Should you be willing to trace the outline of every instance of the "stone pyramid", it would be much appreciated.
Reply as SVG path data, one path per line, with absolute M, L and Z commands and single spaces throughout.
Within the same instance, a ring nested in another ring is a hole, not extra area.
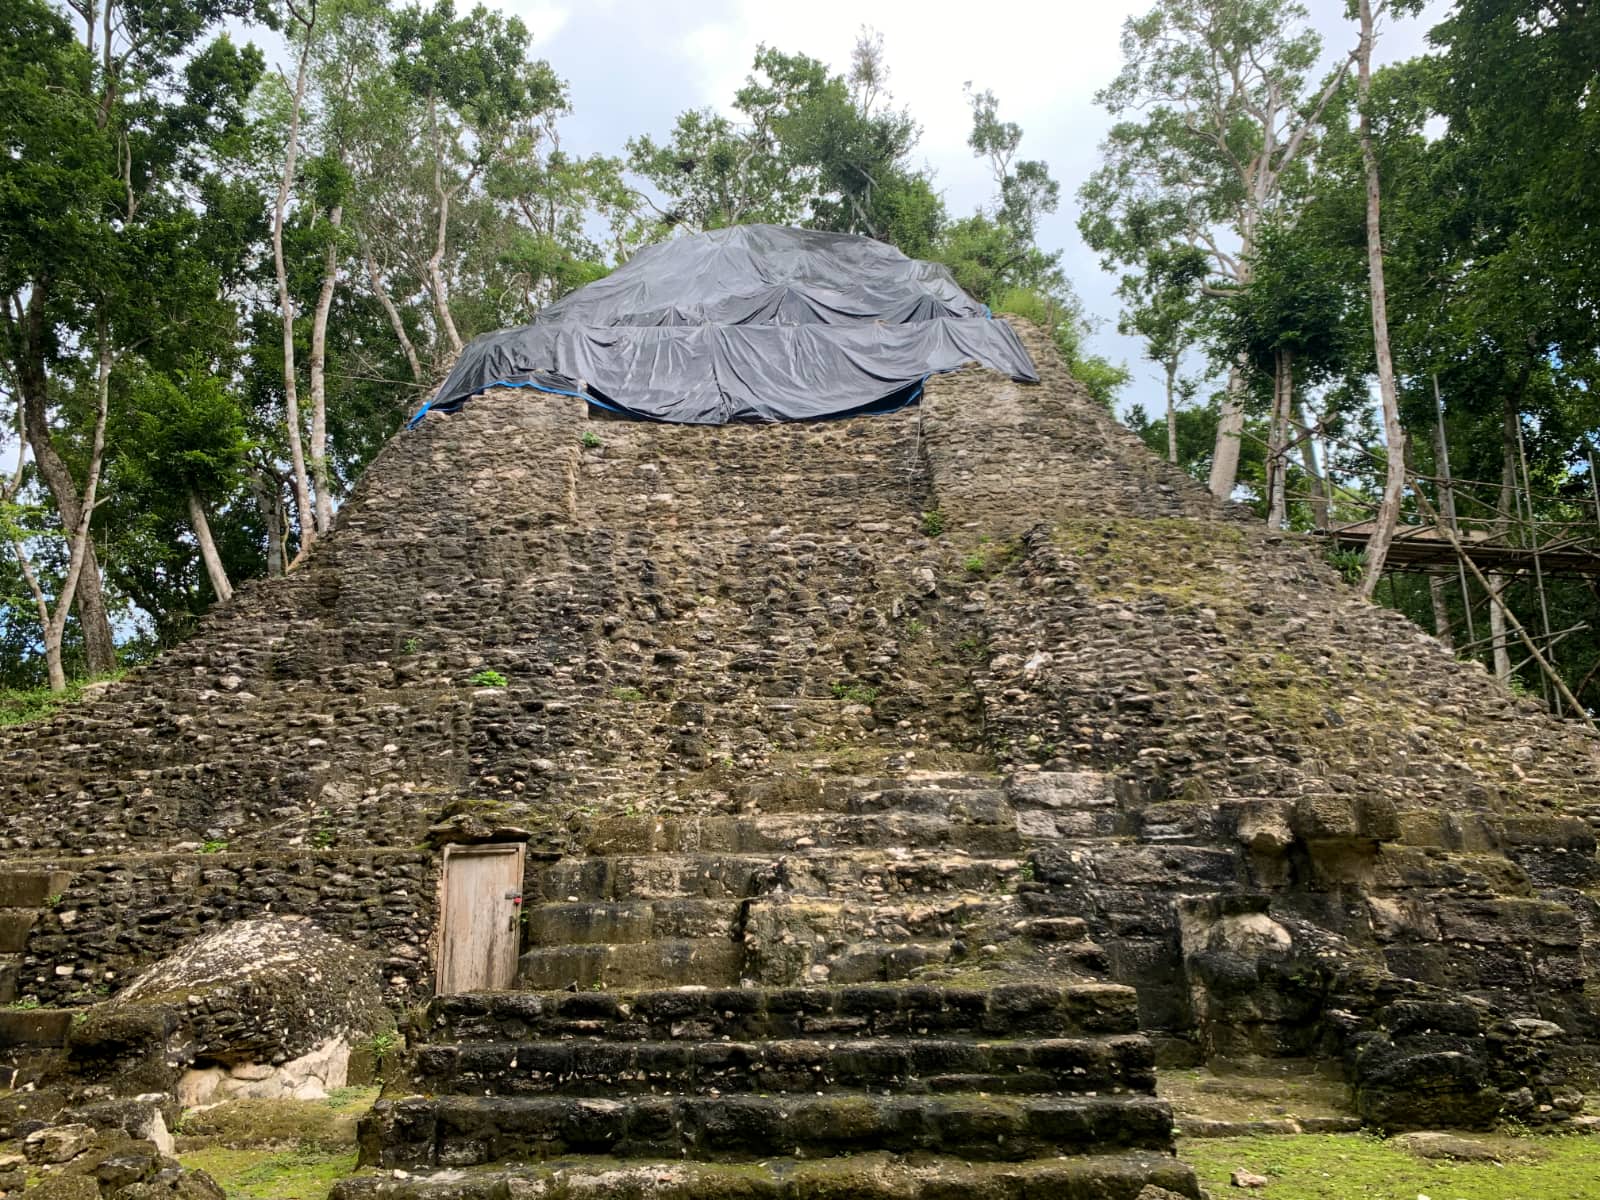
M 1154 1095 L 1155 1066 L 1260 1057 L 1315 1059 L 1345 1076 L 1361 1116 L 1386 1127 L 1564 1119 L 1595 1076 L 1600 934 L 1600 741 L 1512 696 L 1398 615 L 1360 602 L 1302 538 L 1269 533 L 1151 455 L 1073 382 L 1040 331 L 1019 326 L 1044 382 L 1030 387 L 975 368 L 931 380 L 918 408 L 826 423 L 704 428 L 605 421 L 574 399 L 495 391 L 390 442 L 301 571 L 244 588 L 184 646 L 49 721 L 0 736 L 0 1000 L 35 995 L 47 1008 L 0 1024 L 0 1041 L 60 1044 L 68 1017 L 199 933 L 260 912 L 297 913 L 380 956 L 390 1003 L 411 1013 L 409 1063 L 362 1128 L 364 1173 L 336 1196 L 1136 1197 L 1149 1184 L 1196 1196 L 1193 1174 L 1173 1157 L 1171 1112 Z M 441 846 L 497 842 L 527 846 L 518 965 L 512 990 L 433 996 Z

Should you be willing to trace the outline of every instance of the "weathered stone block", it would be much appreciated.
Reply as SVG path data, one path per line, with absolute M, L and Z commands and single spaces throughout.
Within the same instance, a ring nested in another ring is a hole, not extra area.
M 0 870 L 0 908 L 35 908 L 45 906 L 47 901 L 64 893 L 72 878 L 71 874 L 61 871 Z
M 37 923 L 39 914 L 35 910 L 17 909 L 0 909 L 0 954 L 19 954 L 26 950 L 30 933 Z

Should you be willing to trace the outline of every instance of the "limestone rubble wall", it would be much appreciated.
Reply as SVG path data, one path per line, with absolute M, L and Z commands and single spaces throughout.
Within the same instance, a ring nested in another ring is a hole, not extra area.
M 1070 379 L 1038 331 L 1022 328 L 1044 377 L 1034 388 L 973 369 L 930 381 L 922 406 L 885 416 L 803 425 L 709 429 L 611 422 L 565 399 L 496 391 L 390 442 L 340 513 L 338 528 L 289 579 L 248 585 L 183 647 L 43 724 L 0 734 L 0 871 L 58 869 L 72 877 L 61 893 L 0 924 L 19 988 L 49 1002 L 93 999 L 210 922 L 265 911 L 303 912 L 380 954 L 395 995 L 425 993 L 434 890 L 433 828 L 445 819 L 525 829 L 536 867 L 581 848 L 608 814 L 694 815 L 741 776 L 779 776 L 811 754 L 973 764 L 1020 779 L 1032 849 L 1023 886 L 1047 909 L 1086 921 L 1117 980 L 1138 984 L 1145 1026 L 1208 1054 L 1327 1052 L 1342 1036 L 1330 1012 L 1397 1001 L 1365 977 L 1467 996 L 1592 1037 L 1600 898 L 1600 741 L 1506 692 L 1398 615 L 1361 602 L 1302 536 L 1271 534 L 1148 452 Z

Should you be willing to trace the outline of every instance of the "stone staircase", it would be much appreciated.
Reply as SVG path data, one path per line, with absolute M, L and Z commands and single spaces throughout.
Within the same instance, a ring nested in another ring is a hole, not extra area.
M 29 935 L 42 913 L 50 908 L 65 890 L 71 878 L 70 873 L 54 870 L 0 870 L 0 1005 L 10 1005 L 17 1001 L 22 989 L 23 954 Z
M 0 870 L 0 1087 L 11 1087 L 27 1081 L 30 1065 L 56 1056 L 65 1044 L 72 1014 L 69 1010 L 16 1005 L 30 981 L 24 975 L 24 954 L 28 936 L 41 914 L 50 908 L 71 881 L 70 873 L 50 870 Z
M 803 1195 L 791 1177 L 811 1160 L 866 1155 L 919 1155 L 920 1179 L 887 1168 L 868 1174 L 838 1196 L 1016 1195 L 1046 1160 L 1083 1156 L 1034 1195 L 1131 1200 L 1151 1181 L 1194 1195 L 1192 1176 L 1165 1152 L 1171 1144 L 1171 1111 L 1155 1097 L 1152 1047 L 1138 1032 L 1134 991 L 1109 984 L 1021 982 L 983 988 L 901 982 L 838 987 L 704 988 L 607 992 L 523 992 L 453 996 L 433 1001 L 411 1058 L 413 1096 L 380 1099 L 361 1129 L 361 1162 L 393 1172 L 343 1181 L 333 1197 L 538 1195 L 536 1181 L 554 1171 L 569 1180 L 609 1175 L 621 1196 L 629 1172 L 649 1175 L 648 1161 L 693 1159 L 699 1164 L 679 1188 L 637 1194 L 694 1196 Z
M 997 774 L 977 755 L 952 754 L 936 768 L 916 769 L 917 751 L 902 748 L 878 757 L 874 774 L 845 770 L 859 748 L 780 761 L 750 776 L 687 784 L 674 811 L 611 811 L 595 816 L 572 854 L 530 868 L 518 991 L 436 998 L 412 1035 L 408 1077 L 391 1085 L 362 1126 L 362 1165 L 387 1171 L 340 1183 L 334 1197 L 454 1197 L 585 1194 L 669 1196 L 1075 1196 L 1131 1200 L 1150 1182 L 1195 1195 L 1189 1170 L 1171 1158 L 1172 1114 L 1154 1095 L 1154 1046 L 1140 1031 L 1137 992 L 1097 978 L 1106 961 L 1081 919 L 1055 912 L 1032 878 L 1032 843 L 1011 797 L 1037 794 Z M 822 1160 L 835 1172 L 864 1170 L 829 1192 L 806 1191 Z

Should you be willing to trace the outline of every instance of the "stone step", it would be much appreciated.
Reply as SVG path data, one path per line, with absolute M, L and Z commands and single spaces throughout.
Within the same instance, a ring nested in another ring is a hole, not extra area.
M 504 1041 L 572 1037 L 601 1038 L 613 1041 L 750 1041 L 803 1038 L 863 1038 L 904 1036 L 1063 1037 L 1131 1034 L 1138 1031 L 1137 993 L 1129 986 L 1104 983 L 1017 982 L 982 988 L 899 983 L 836 987 L 677 989 L 594 992 L 487 992 L 438 997 L 430 1005 L 425 1038 L 431 1042 Z
M 901 777 L 828 776 L 812 774 L 758 780 L 729 789 L 723 807 L 732 812 L 827 812 L 857 815 L 875 812 L 899 812 L 950 815 L 969 821 L 1004 823 L 1015 818 L 999 775 L 956 772 L 913 772 Z
M 1190 1200 L 1201 1195 L 1192 1168 L 1169 1154 L 1133 1151 L 1117 1155 L 1052 1158 L 1014 1163 L 973 1162 L 929 1155 L 911 1161 L 883 1153 L 857 1154 L 845 1160 L 794 1160 L 783 1158 L 738 1164 L 571 1158 L 549 1166 L 530 1164 L 506 1168 L 446 1169 L 422 1174 L 353 1176 L 335 1183 L 329 1200 L 505 1200 L 509 1197 L 546 1197 L 557 1200 L 604 1196 L 609 1200 L 881 1200 L 1136 1200 L 1146 1187 L 1161 1188 Z
M 0 954 L 19 954 L 25 951 L 29 934 L 39 917 L 39 910 L 34 908 L 0 909 Z
M 977 854 L 1014 854 L 1022 845 L 1014 819 L 987 821 L 956 820 L 946 815 L 893 812 L 857 814 L 784 813 L 709 817 L 615 816 L 598 820 L 585 848 L 592 855 L 699 852 L 778 853 L 852 847 L 959 848 Z
M 809 1157 L 884 1150 L 899 1153 L 934 1152 L 982 1161 L 1014 1161 L 1054 1154 L 1093 1154 L 1118 1149 L 1162 1150 L 1172 1145 L 1172 1113 L 1167 1103 L 1150 1096 L 1000 1097 L 961 1093 L 933 1096 L 838 1093 L 817 1096 L 631 1096 L 626 1100 L 557 1096 L 415 1097 L 378 1101 L 360 1124 L 360 1165 L 393 1168 L 474 1165 L 584 1154 L 611 1154 L 623 1157 L 669 1155 L 708 1159 L 766 1159 L 778 1153 Z
M 21 956 L 11 955 L 0 955 L 0 1005 L 9 1005 L 18 998 L 21 973 Z
M 65 1046 L 73 1015 L 73 1010 L 40 1008 L 0 1008 L 0 1049 L 17 1048 L 60 1048 Z
M 812 849 L 793 855 L 704 853 L 600 855 L 565 859 L 532 872 L 530 893 L 557 902 L 668 898 L 686 896 L 741 899 L 781 886 L 792 894 L 825 895 L 836 890 L 845 895 L 918 895 L 952 891 L 985 892 L 1014 890 L 1025 864 L 1018 856 L 991 857 L 938 849 L 891 849 Z
M 741 903 L 736 899 L 664 898 L 624 901 L 557 902 L 524 906 L 524 931 L 527 944 L 540 947 L 597 943 L 633 943 L 667 939 L 734 939 L 739 935 Z
M 723 937 L 665 939 L 639 942 L 538 946 L 525 950 L 519 958 L 518 986 L 527 989 L 577 988 L 599 990 L 623 987 L 726 987 L 739 983 L 745 956 L 742 943 Z
M 758 1042 L 604 1041 L 581 1039 L 422 1046 L 415 1054 L 410 1085 L 426 1094 L 612 1096 L 638 1093 L 719 1094 L 742 1093 L 812 1093 L 842 1089 L 910 1094 L 956 1092 L 1017 1094 L 1152 1093 L 1155 1086 L 1154 1049 L 1143 1035 L 984 1041 L 967 1038 L 909 1037 L 828 1040 L 787 1039 Z
M 879 902 L 860 900 L 778 896 L 753 900 L 747 908 L 743 937 L 748 956 L 747 975 L 766 985 L 782 985 L 802 980 L 842 984 L 905 979 L 922 967 L 947 962 L 1000 937 L 1021 915 L 1014 896 L 946 893 L 935 898 L 917 897 Z
M 52 870 L 26 870 L 9 869 L 0 871 L 0 908 L 43 908 L 66 891 L 72 877 L 69 872 Z

